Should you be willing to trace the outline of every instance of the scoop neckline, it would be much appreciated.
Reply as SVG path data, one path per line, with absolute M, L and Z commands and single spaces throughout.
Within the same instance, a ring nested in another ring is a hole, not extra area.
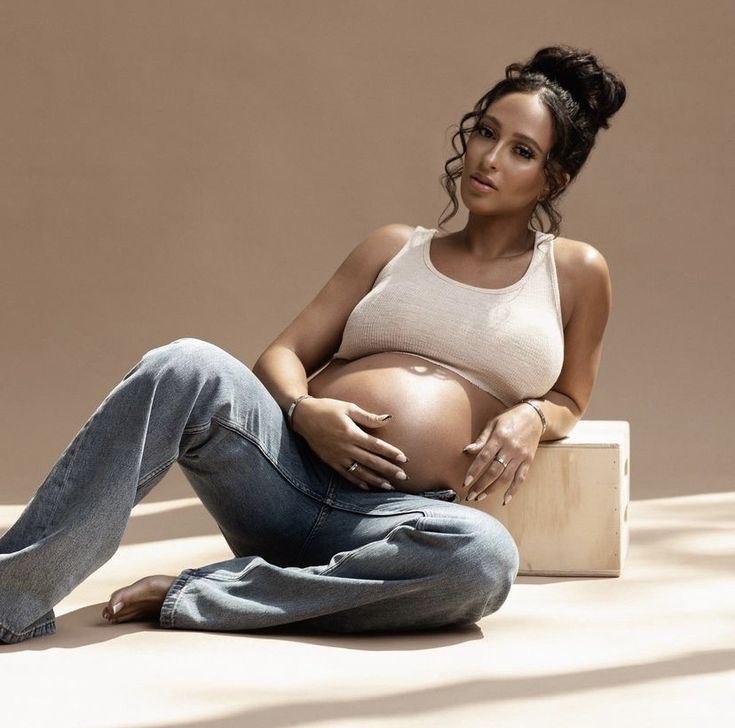
M 547 238 L 550 234 L 535 230 L 535 234 L 533 252 L 528 266 L 520 279 L 511 285 L 501 288 L 488 288 L 470 285 L 447 276 L 436 268 L 431 260 L 430 252 L 431 244 L 438 228 L 425 228 L 419 225 L 416 230 L 422 230 L 431 234 L 424 239 L 423 250 L 423 258 L 426 265 L 436 276 L 454 285 L 475 291 L 492 294 L 506 293 L 514 290 L 522 285 L 530 275 L 535 265 L 538 258 L 538 248 L 541 242 Z

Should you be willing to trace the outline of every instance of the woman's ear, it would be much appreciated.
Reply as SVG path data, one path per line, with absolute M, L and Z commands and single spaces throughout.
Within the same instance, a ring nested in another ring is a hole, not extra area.
M 564 174 L 564 183 L 558 193 L 559 194 L 564 191 L 569 184 L 571 179 L 571 175 L 566 171 Z M 539 202 L 544 201 L 549 193 L 548 184 L 544 188 L 541 194 L 538 198 Z

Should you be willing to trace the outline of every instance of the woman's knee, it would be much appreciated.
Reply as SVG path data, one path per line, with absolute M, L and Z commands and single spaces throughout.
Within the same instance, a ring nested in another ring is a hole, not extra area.
M 478 618 L 499 609 L 507 597 L 518 573 L 519 565 L 519 555 L 517 547 L 510 533 L 502 523 L 485 512 L 468 508 L 463 518 L 456 520 L 455 531 L 466 538 L 455 540 L 457 548 L 448 571 L 463 589 L 465 594 L 471 597 L 480 611 Z
M 192 337 L 184 337 L 152 349 L 145 353 L 141 361 L 156 371 L 165 371 L 174 369 L 178 372 L 189 372 L 220 377 L 225 376 L 228 372 L 237 373 L 240 377 L 245 371 L 250 372 L 249 368 L 242 362 L 220 347 L 208 341 Z
M 144 358 L 152 359 L 171 360 L 189 360 L 200 355 L 210 356 L 216 352 L 222 351 L 219 347 L 212 343 L 205 340 L 192 337 L 183 337 L 149 350 L 144 354 Z
M 482 567 L 478 567 L 484 587 L 484 592 L 487 600 L 483 609 L 482 616 L 488 615 L 498 610 L 506 600 L 519 571 L 520 560 L 517 546 L 511 534 L 501 522 L 484 512 L 478 512 L 485 517 L 484 529 L 478 532 L 477 543 L 478 558 L 482 560 Z

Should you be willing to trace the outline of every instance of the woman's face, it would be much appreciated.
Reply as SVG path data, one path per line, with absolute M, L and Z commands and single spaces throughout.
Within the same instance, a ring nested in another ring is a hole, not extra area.
M 545 191 L 546 181 L 544 170 L 545 158 L 553 143 L 553 126 L 551 114 L 534 93 L 510 93 L 491 104 L 477 123 L 477 127 L 468 138 L 460 184 L 461 197 L 468 209 L 479 215 L 510 214 L 521 211 L 529 215 Z M 497 189 L 478 189 L 469 179 L 477 173 L 491 179 Z

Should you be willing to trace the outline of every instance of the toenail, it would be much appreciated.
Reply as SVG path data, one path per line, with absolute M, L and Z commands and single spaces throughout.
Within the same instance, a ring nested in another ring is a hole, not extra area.
M 113 605 L 112 610 L 113 615 L 120 611 L 123 607 L 124 606 L 122 602 L 117 602 L 117 603 Z

